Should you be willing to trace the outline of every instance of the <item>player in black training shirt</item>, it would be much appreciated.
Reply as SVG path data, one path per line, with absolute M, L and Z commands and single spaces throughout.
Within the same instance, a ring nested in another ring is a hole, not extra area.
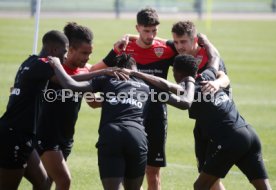
M 86 82 L 78 83 L 69 78 L 59 65 L 53 64 L 57 75 L 61 83 L 67 88 L 84 91 L 95 92 L 102 92 L 103 97 L 102 112 L 99 130 L 99 139 L 97 144 L 98 152 L 98 160 L 100 175 L 104 188 L 105 189 L 119 189 L 121 184 L 123 184 L 126 190 L 139 190 L 142 184 L 144 174 L 147 161 L 147 140 L 145 130 L 143 125 L 146 112 L 147 103 L 149 100 L 149 86 L 140 79 L 133 77 L 126 81 L 117 80 L 116 78 L 104 76 L 93 78 L 90 83 Z M 135 61 L 124 54 L 123 54 L 116 59 L 122 59 L 124 61 L 116 61 L 117 65 L 123 67 L 131 67 L 136 71 L 136 66 Z M 169 103 L 174 104 L 178 101 L 171 98 Z M 184 90 L 181 86 L 180 90 Z M 193 91 L 193 87 L 189 90 Z M 190 85 L 186 84 L 188 88 Z M 128 61 L 129 59 L 133 61 Z
M 195 85 L 194 100 L 190 101 L 191 105 L 189 109 L 189 117 L 196 120 L 199 124 L 198 126 L 201 134 L 206 139 L 207 145 L 207 150 L 203 166 L 199 176 L 194 185 L 194 190 L 210 189 L 219 178 L 224 178 L 233 165 L 236 165 L 246 176 L 252 185 L 258 190 L 271 189 L 261 153 L 261 144 L 259 139 L 253 128 L 243 119 L 237 110 L 233 101 L 223 90 L 220 90 L 214 94 L 207 94 L 202 93 L 202 81 L 212 81 L 216 79 L 217 71 L 211 67 L 197 76 L 197 69 L 196 60 L 194 57 L 186 55 L 180 55 L 175 58 L 173 71 L 175 80 L 180 85 L 184 87 L 183 80 L 185 81 L 187 76 L 195 77 Z M 164 82 L 163 86 L 170 86 L 171 83 L 150 75 L 147 75 L 142 73 L 132 72 L 134 76 L 140 77 L 145 80 L 150 82 L 155 85 L 162 87 L 158 82 Z M 181 97 L 181 99 L 186 99 L 186 97 L 189 93 Z
M 154 39 L 158 31 L 159 19 L 156 11 L 151 8 L 146 8 L 141 10 L 137 14 L 137 22 L 136 29 L 139 34 L 139 38 L 136 40 L 131 40 L 126 47 L 124 52 L 131 55 L 135 60 L 139 71 L 161 77 L 166 79 L 167 77 L 169 67 L 172 66 L 173 59 L 176 53 L 166 42 L 161 42 Z M 166 160 L 165 147 L 167 132 L 167 109 L 166 104 L 158 102 L 151 102 L 149 106 L 149 114 L 147 119 L 146 117 L 145 125 L 148 141 L 148 159 L 146 172 L 148 185 L 149 189 L 156 190 L 161 188 L 161 180 L 160 167 L 166 167 Z M 114 66 L 113 57 L 122 52 L 116 52 L 115 48 L 101 62 L 92 66 L 92 71 L 110 66 Z
M 62 92 L 65 92 L 59 84 L 49 81 L 43 92 L 41 100 L 37 125 L 37 134 L 38 146 L 36 147 L 45 168 L 49 176 L 55 183 L 57 189 L 70 189 L 71 175 L 66 162 L 67 158 L 71 152 L 73 145 L 73 137 L 75 129 L 75 124 L 77 120 L 79 111 L 81 106 L 82 98 L 77 96 L 72 96 L 62 100 Z M 89 64 L 86 63 L 89 59 L 89 56 L 92 52 L 92 45 L 93 35 L 89 28 L 79 25 L 76 23 L 68 23 L 64 28 L 64 32 L 69 41 L 69 49 L 66 61 L 64 62 L 63 67 L 69 75 L 74 75 L 88 73 L 89 71 Z M 45 98 L 49 92 L 55 92 L 57 98 L 53 101 L 49 101 Z
M 104 189 L 119 189 L 123 183 L 126 189 L 140 189 L 143 179 L 147 158 L 147 143 L 146 134 L 144 130 L 143 122 L 145 113 L 146 101 L 139 101 L 138 96 L 148 94 L 149 92 L 149 87 L 141 80 L 133 77 L 126 81 L 118 80 L 114 77 L 106 76 L 101 76 L 93 78 L 90 83 L 89 81 L 80 83 L 72 82 L 72 86 L 65 83 L 70 80 L 66 74 L 61 72 L 61 67 L 56 67 L 55 70 L 60 82 L 67 88 L 85 92 L 101 92 L 105 101 L 102 102 L 102 111 L 99 129 L 99 138 L 97 143 L 98 153 L 98 162 L 100 174 Z M 133 62 L 128 58 L 118 62 L 118 66 L 122 65 L 121 63 L 134 67 Z M 120 94 L 126 94 L 133 90 L 134 92 L 134 96 L 125 96 L 121 98 L 116 98 Z
M 1 152 L 0 157 L 0 190 L 17 190 L 23 175 L 32 183 L 35 189 L 48 189 L 47 184 L 47 174 L 40 161 L 36 151 L 34 149 L 33 139 L 35 135 L 36 106 L 39 95 L 45 86 L 47 81 L 48 80 L 53 78 L 54 72 L 48 62 L 47 55 L 57 56 L 62 63 L 67 53 L 69 43 L 67 38 L 62 32 L 52 30 L 48 32 L 44 35 L 42 40 L 43 46 L 39 55 L 33 55 L 31 56 L 21 64 L 15 78 L 14 84 L 9 99 L 6 111 L 0 119 L 0 148 Z

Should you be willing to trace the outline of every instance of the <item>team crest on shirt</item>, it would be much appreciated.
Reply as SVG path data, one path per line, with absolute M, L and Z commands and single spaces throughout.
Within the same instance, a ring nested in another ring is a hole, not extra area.
M 162 56 L 164 52 L 164 48 L 160 47 L 156 47 L 158 48 L 154 48 L 154 52 L 157 57 L 161 57 Z
M 203 59 L 203 56 L 199 55 L 197 56 L 196 57 L 196 61 L 198 66 L 199 66 Z

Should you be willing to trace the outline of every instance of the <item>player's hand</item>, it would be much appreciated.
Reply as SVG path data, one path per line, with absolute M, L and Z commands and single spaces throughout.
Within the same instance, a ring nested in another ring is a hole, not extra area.
M 123 68 L 119 70 L 121 71 L 121 72 L 129 76 L 130 75 L 132 75 L 133 71 L 134 70 Z
M 114 50 L 118 52 L 120 52 L 125 51 L 127 46 L 129 42 L 129 35 L 124 35 L 123 38 L 118 41 L 114 44 Z
M 54 68 L 62 65 L 61 64 L 61 63 L 59 58 L 57 57 L 49 56 L 47 57 L 50 65 Z
M 106 68 L 105 71 L 105 75 L 113 76 L 117 78 L 119 80 L 127 80 L 129 79 L 129 75 L 127 73 L 123 72 L 121 68 L 115 67 L 109 67 L 111 68 Z
M 198 44 L 201 46 L 203 46 L 208 43 L 209 40 L 208 39 L 206 35 L 201 33 L 198 33 L 197 36 L 198 40 Z
M 215 81 L 203 81 L 200 83 L 204 86 L 202 86 L 201 90 L 203 94 L 211 94 L 215 93 L 220 89 L 220 85 Z

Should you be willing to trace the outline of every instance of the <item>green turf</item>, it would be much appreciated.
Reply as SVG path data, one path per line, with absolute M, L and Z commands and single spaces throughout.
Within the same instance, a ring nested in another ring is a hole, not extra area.
M 276 120 L 275 116 L 276 110 L 276 102 L 274 98 L 276 93 L 275 85 L 276 77 L 275 73 L 276 69 L 276 21 L 213 21 L 212 30 L 206 31 L 205 22 L 195 22 L 200 31 L 208 34 L 209 38 L 218 48 L 227 65 L 233 88 L 234 98 L 241 113 L 255 128 L 262 140 L 265 163 L 267 167 L 272 187 L 276 189 Z M 167 155 L 168 167 L 162 170 L 162 185 L 164 190 L 190 190 L 197 176 L 196 165 L 193 149 L 193 138 L 192 131 L 193 121 L 188 119 L 187 112 L 169 107 L 169 127 L 167 145 Z M 75 145 L 68 161 L 72 174 L 72 190 L 93 189 L 102 189 L 98 173 L 95 144 L 98 136 L 97 132 L 100 110 L 93 110 L 83 104 L 76 127 Z M 34 20 L 28 19 L 0 19 L 0 88 L 0 114 L 4 112 L 8 98 L 9 90 L 13 83 L 14 76 L 19 65 L 32 51 Z M 95 36 L 93 54 L 89 63 L 96 63 L 109 51 L 116 39 L 120 38 L 123 33 L 135 33 L 135 20 L 121 20 L 105 19 L 101 20 L 87 19 L 74 19 L 79 23 L 89 26 L 94 32 Z M 253 189 L 238 169 L 233 168 L 223 181 L 228 190 Z M 40 38 L 45 31 L 52 29 L 61 29 L 69 19 L 41 19 Z M 164 20 L 160 27 L 159 36 L 170 38 L 170 30 L 173 20 Z M 29 183 L 24 180 L 20 186 L 20 190 L 31 189 Z M 173 78 L 170 73 L 169 80 Z

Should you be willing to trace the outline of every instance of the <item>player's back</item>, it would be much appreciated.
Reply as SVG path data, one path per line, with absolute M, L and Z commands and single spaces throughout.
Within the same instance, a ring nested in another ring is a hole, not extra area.
M 100 77 L 97 77 L 92 80 L 92 87 L 95 92 L 99 92 L 104 100 L 102 104 L 102 110 L 100 127 L 108 123 L 118 123 L 138 127 L 142 127 L 144 118 L 146 113 L 149 91 L 149 86 L 145 84 L 142 80 L 134 77 L 130 77 L 130 79 L 126 81 L 116 79 L 113 77 L 104 76 Z
M 189 114 L 190 118 L 195 119 L 205 135 L 210 136 L 217 134 L 222 131 L 226 128 L 236 128 L 245 126 L 246 124 L 242 117 L 240 115 L 232 99 L 222 90 L 220 90 L 214 94 L 203 94 L 201 91 L 201 86 L 200 82 L 204 80 L 206 81 L 215 80 L 215 74 L 208 69 L 196 78 L 196 82 L 195 95 L 194 100 L 190 109 L 189 110 Z

